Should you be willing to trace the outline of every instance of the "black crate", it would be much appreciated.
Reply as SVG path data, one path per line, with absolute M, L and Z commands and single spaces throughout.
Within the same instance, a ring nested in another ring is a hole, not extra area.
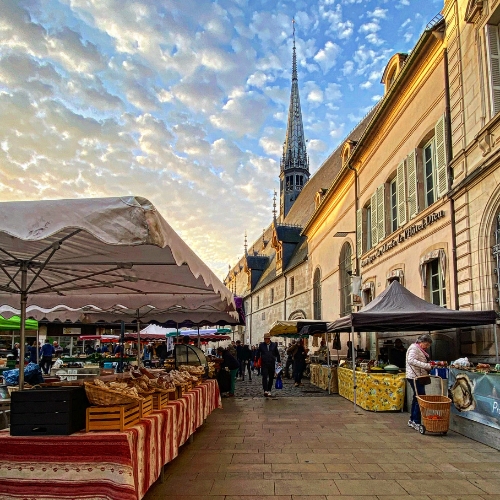
M 86 408 L 90 406 L 83 387 L 61 387 L 34 389 L 12 392 L 11 397 L 11 417 L 10 434 L 14 436 L 59 435 L 68 435 L 81 430 L 85 428 L 86 420 Z

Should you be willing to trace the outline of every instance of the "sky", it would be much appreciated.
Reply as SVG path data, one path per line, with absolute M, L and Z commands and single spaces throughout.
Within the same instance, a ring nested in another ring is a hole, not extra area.
M 271 222 L 274 190 L 279 190 L 279 164 L 285 135 L 291 83 L 292 22 L 295 18 L 299 90 L 312 175 L 382 96 L 381 74 L 393 53 L 411 51 L 428 22 L 443 9 L 442 0 L 0 0 L 0 201 L 137 195 L 149 198 L 168 222 L 221 279 L 243 254 L 245 231 L 251 244 Z

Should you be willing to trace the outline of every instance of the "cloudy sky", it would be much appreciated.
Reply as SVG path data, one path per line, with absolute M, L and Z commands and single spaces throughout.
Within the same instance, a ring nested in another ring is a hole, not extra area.
M 384 92 L 379 80 L 386 63 L 393 53 L 410 51 L 427 24 L 442 9 L 442 0 L 0 0 L 0 200 L 14 200 L 137 195 L 149 198 L 178 233 L 221 278 L 242 254 L 245 230 L 253 241 L 271 221 L 273 190 L 278 189 L 279 161 L 285 131 L 291 79 L 292 17 L 295 21 L 300 94 L 311 169 L 313 173 Z

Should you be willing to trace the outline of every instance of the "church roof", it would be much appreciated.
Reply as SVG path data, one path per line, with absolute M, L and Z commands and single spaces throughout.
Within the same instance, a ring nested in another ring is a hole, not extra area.
M 286 226 L 288 225 L 276 224 L 276 234 L 279 241 L 286 243 L 298 243 L 301 237 L 300 236 L 302 230 L 302 226 Z

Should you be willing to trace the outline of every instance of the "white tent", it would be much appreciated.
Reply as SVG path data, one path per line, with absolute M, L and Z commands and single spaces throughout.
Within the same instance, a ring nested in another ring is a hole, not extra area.
M 93 304 L 102 309 L 114 308 L 117 304 L 133 311 L 145 306 L 164 310 L 178 306 L 189 310 L 208 307 L 218 312 L 227 313 L 236 320 L 237 316 L 233 295 L 172 229 L 148 200 L 140 197 L 112 198 L 0 203 L 0 304 L 20 309 L 22 326 L 26 317 L 26 308 L 32 305 L 47 309 L 62 305 L 77 309 Z M 20 359 L 24 359 L 24 328 L 22 328 Z M 20 387 L 24 381 L 24 372 L 20 369 Z

